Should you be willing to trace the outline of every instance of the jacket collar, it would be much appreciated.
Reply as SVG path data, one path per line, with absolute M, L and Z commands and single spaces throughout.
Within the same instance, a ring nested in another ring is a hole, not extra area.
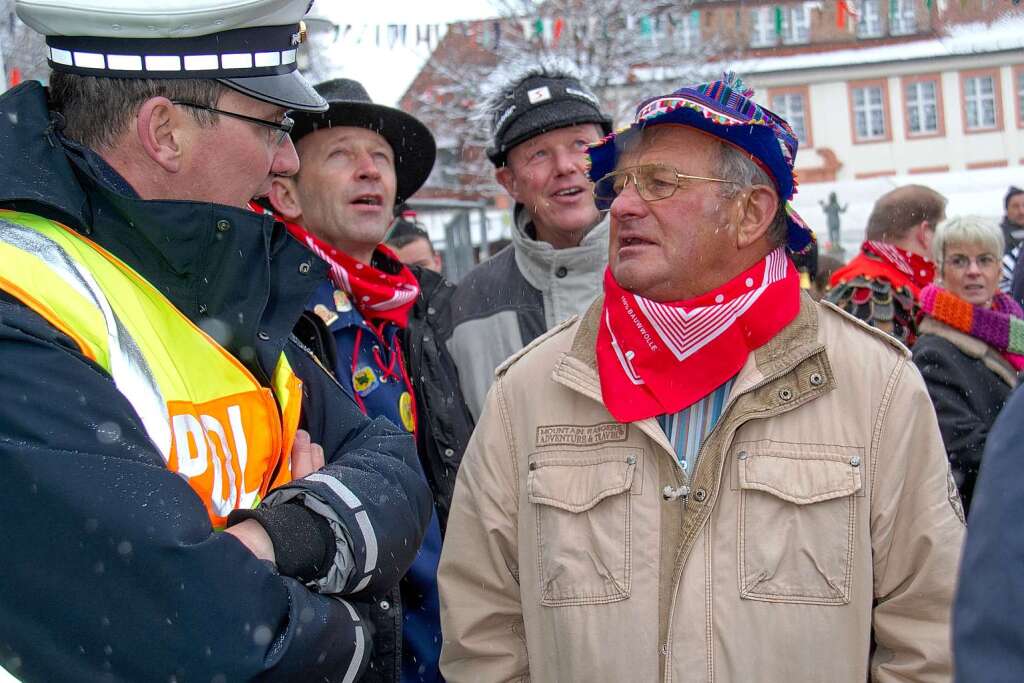
M 55 219 L 88 236 L 128 264 L 164 294 L 180 310 L 242 360 L 253 360 L 269 376 L 285 341 L 314 288 L 326 274 L 326 266 L 288 236 L 284 227 L 268 216 L 229 206 L 187 201 L 149 201 L 125 192 L 93 153 L 71 144 L 66 146 L 51 121 L 44 89 L 36 82 L 27 82 L 0 96 L 0 183 L 0 205 Z
M 801 306 L 797 317 L 770 341 L 752 352 L 737 376 L 729 397 L 730 404 L 740 396 L 760 388 L 773 379 L 788 373 L 810 359 L 813 366 L 807 369 L 808 376 L 816 374 L 821 378 L 805 384 L 799 381 L 793 382 L 788 394 L 770 391 L 758 391 L 758 400 L 765 409 L 798 405 L 815 394 L 831 388 L 833 380 L 824 344 L 818 339 L 818 307 L 805 293 L 801 298 Z M 581 318 L 573 338 L 570 350 L 556 364 L 552 376 L 555 381 L 603 404 L 596 360 L 596 342 L 604 297 L 599 297 Z M 656 424 L 653 419 L 642 421 L 649 422 Z
M 919 337 L 928 334 L 933 334 L 948 341 L 964 354 L 968 356 L 982 361 L 984 365 L 1012 388 L 1016 386 L 1017 380 L 1017 372 L 1001 354 L 982 340 L 964 333 L 930 316 L 925 316 L 922 320 L 919 327 Z
M 550 291 L 555 281 L 555 272 L 560 267 L 565 267 L 569 273 L 562 282 L 574 278 L 593 279 L 594 273 L 602 270 L 607 261 L 609 226 L 609 219 L 607 215 L 585 235 L 577 247 L 557 249 L 550 244 L 533 238 L 532 216 L 524 205 L 518 203 L 514 210 L 514 223 L 512 238 L 517 266 L 524 277 L 533 287 L 543 292 Z

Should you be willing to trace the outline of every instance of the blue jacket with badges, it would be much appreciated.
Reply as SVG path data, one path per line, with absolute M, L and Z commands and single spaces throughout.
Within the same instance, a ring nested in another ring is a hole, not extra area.
M 399 327 L 391 322 L 379 326 L 369 323 L 351 302 L 350 296 L 326 279 L 313 295 L 309 307 L 328 327 L 335 351 L 334 366 L 336 377 L 369 417 L 384 417 L 411 434 L 417 432 L 417 422 L 426 423 L 424 417 L 418 415 L 411 376 L 417 376 L 409 366 Z M 386 681 L 440 681 L 438 662 L 442 641 L 436 576 L 442 537 L 436 510 L 423 542 L 408 574 L 401 580 L 398 593 L 379 598 L 376 640 L 379 647 L 367 673 L 367 679 Z M 388 653 L 385 643 L 393 643 L 394 649 Z M 428 469 L 427 463 L 422 463 L 423 471 Z

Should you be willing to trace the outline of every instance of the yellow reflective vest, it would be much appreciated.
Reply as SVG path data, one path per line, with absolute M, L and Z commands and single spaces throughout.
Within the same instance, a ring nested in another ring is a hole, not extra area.
M 131 403 L 167 467 L 185 477 L 204 503 L 215 528 L 222 528 L 232 509 L 254 507 L 270 489 L 291 480 L 290 453 L 299 420 L 302 386 L 282 353 L 272 378 L 273 391 L 265 387 L 237 360 L 172 305 L 163 294 L 115 256 L 61 223 L 26 213 L 0 210 L 0 288 L 17 298 L 73 341 L 83 355 L 107 371 L 120 393 Z

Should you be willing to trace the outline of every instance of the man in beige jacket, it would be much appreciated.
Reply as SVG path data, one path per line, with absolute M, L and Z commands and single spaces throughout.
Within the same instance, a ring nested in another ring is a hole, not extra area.
M 789 206 L 797 141 L 787 123 L 754 103 L 736 79 L 685 88 L 642 104 L 632 127 L 590 149 L 595 196 L 611 213 L 611 248 L 604 294 L 583 317 L 554 329 L 501 367 L 460 470 L 439 573 L 444 636 L 441 669 L 449 681 L 686 681 L 789 682 L 948 681 L 951 677 L 949 614 L 963 532 L 962 515 L 926 390 L 904 347 L 846 314 L 801 295 L 796 271 L 786 252 L 805 249 L 813 237 Z

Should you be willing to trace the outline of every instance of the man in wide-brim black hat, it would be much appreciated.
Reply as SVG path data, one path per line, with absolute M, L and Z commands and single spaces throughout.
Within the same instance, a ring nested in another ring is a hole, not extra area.
M 378 633 L 371 667 L 382 680 L 395 680 L 394 663 L 401 660 L 403 681 L 440 681 L 438 666 L 441 638 L 436 572 L 442 535 L 454 486 L 457 466 L 472 429 L 472 420 L 461 399 L 457 371 L 440 340 L 446 334 L 448 303 L 454 288 L 437 273 L 405 265 L 382 243 L 392 223 L 396 201 L 405 201 L 425 183 L 437 153 L 433 136 L 419 120 L 400 110 L 373 103 L 361 83 L 338 78 L 315 86 L 330 106 L 325 113 L 298 113 L 292 135 L 302 164 L 298 175 L 273 181 L 270 199 L 275 211 L 287 221 L 290 232 L 330 265 L 329 272 L 308 307 L 324 321 L 331 335 L 307 340 L 312 344 L 327 343 L 336 348 L 335 376 L 369 417 L 385 417 L 416 436 L 421 467 L 434 495 L 435 512 L 420 552 L 400 586 L 400 595 L 380 595 L 373 601 L 390 607 L 373 613 Z

